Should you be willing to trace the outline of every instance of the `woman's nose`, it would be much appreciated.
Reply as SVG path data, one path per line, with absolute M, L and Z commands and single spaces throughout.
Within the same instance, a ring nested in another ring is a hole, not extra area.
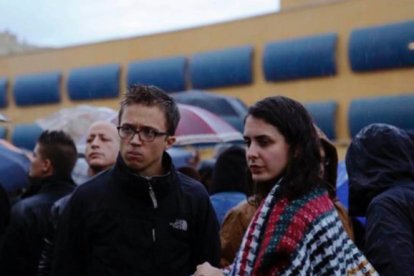
M 254 160 L 256 159 L 258 155 L 257 153 L 257 149 L 252 143 L 246 150 L 246 156 L 248 161 L 250 160 Z

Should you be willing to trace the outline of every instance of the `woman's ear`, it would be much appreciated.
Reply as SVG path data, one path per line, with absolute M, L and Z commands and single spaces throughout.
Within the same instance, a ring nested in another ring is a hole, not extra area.
M 300 148 L 298 147 L 295 148 L 291 147 L 290 148 L 290 149 L 292 153 L 292 157 L 294 158 L 298 158 L 300 155 L 302 153 Z

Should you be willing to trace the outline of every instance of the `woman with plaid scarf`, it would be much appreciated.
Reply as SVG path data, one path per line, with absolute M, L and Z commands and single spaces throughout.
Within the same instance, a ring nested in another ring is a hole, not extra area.
M 246 157 L 253 180 L 259 185 L 270 185 L 270 191 L 262 202 L 255 214 L 246 232 L 234 263 L 221 271 L 207 263 L 197 266 L 196 276 L 225 275 L 378 275 L 374 269 L 345 232 L 334 206 L 328 195 L 327 184 L 321 177 L 321 157 L 319 139 L 309 114 L 300 103 L 283 96 L 265 98 L 250 107 L 245 122 L 244 136 L 246 145 Z

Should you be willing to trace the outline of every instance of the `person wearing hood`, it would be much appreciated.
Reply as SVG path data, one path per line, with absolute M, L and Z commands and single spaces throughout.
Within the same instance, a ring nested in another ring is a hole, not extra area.
M 366 223 L 364 253 L 372 264 L 381 275 L 414 275 L 414 268 L 412 264 L 414 257 L 414 139 L 404 130 L 391 125 L 383 124 L 372 124 L 362 129 L 353 139 L 346 154 L 346 163 L 349 179 L 349 215 L 354 216 L 366 216 Z
M 36 275 L 38 261 L 41 253 L 42 244 L 43 238 L 46 233 L 48 224 L 49 211 L 53 203 L 57 200 L 73 191 L 75 184 L 72 179 L 71 174 L 77 158 L 77 151 L 74 142 L 70 136 L 62 131 L 51 131 L 45 130 L 39 137 L 34 150 L 34 156 L 29 171 L 29 176 L 31 180 L 31 185 L 37 189 L 31 189 L 32 194 L 28 195 L 17 202 L 12 206 L 10 218 L 10 224 L 7 229 L 4 238 L 4 242 L 0 251 L 0 275 Z

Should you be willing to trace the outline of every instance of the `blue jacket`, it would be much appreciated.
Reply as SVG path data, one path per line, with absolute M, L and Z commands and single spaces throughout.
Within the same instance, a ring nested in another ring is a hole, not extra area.
M 403 130 L 386 124 L 373 124 L 361 130 L 354 138 L 348 150 L 346 157 L 346 162 L 349 178 L 349 215 L 366 216 L 366 226 L 364 252 L 368 259 L 381 275 L 414 275 L 414 140 Z
M 229 191 L 227 192 L 222 192 L 216 193 L 210 196 L 210 199 L 214 208 L 220 225 L 223 223 L 225 216 L 229 210 L 247 198 L 245 193 L 234 191 Z
M 130 171 L 119 155 L 117 162 L 113 169 L 103 173 L 77 188 L 66 206 L 58 226 L 52 275 L 189 275 L 195 271 L 197 265 L 206 261 L 218 266 L 220 256 L 219 227 L 207 193 L 202 184 L 176 171 L 169 155 L 165 153 L 163 159 L 163 167 L 169 169 L 167 174 L 149 179 L 137 175 Z

